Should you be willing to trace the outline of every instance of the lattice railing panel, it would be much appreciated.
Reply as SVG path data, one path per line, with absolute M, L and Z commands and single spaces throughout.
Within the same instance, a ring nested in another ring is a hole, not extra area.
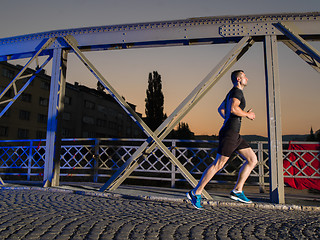
M 320 154 L 319 150 L 288 150 L 285 155 L 285 158 L 289 158 L 289 156 L 293 157 L 295 161 L 291 161 L 289 166 L 285 168 L 284 169 L 284 177 L 306 178 L 319 178 L 320 180 L 320 170 L 319 166 L 320 158 Z M 312 174 L 309 173 L 312 172 Z
M 39 146 L 41 147 L 34 147 L 32 152 L 32 156 L 31 167 L 34 168 L 44 168 L 45 160 L 45 147 L 43 146 Z
M 93 158 L 94 154 L 94 150 L 92 146 L 73 146 L 68 145 L 66 146 L 62 146 L 61 153 L 61 164 L 60 162 L 61 169 L 65 169 L 72 168 L 72 169 L 79 168 L 88 169 L 93 168 L 94 164 L 94 160 Z
M 125 142 L 130 142 L 129 146 L 124 144 L 118 139 L 116 144 L 112 144 L 113 140 L 108 139 L 108 144 L 100 144 L 95 146 L 95 139 L 85 139 L 87 143 L 90 140 L 93 144 L 79 144 L 80 140 L 73 139 L 74 144 L 62 144 L 61 151 L 61 167 L 64 171 L 63 175 L 74 176 L 81 176 L 79 170 L 91 170 L 84 173 L 88 176 L 94 172 L 90 169 L 95 169 L 96 176 L 105 176 L 104 173 L 99 173 L 99 171 L 111 170 L 114 171 L 123 165 L 135 152 L 140 146 L 142 140 L 128 139 Z M 0 148 L 0 174 L 3 175 L 17 173 L 21 172 L 25 175 L 35 175 L 43 170 L 45 161 L 45 143 L 38 140 L 28 142 L 26 139 L 25 146 L 9 146 L 7 142 Z M 175 140 L 164 140 L 168 148 L 190 173 L 200 175 L 214 161 L 217 148 L 203 147 L 190 147 L 195 141 L 191 142 Z M 290 154 L 295 154 L 296 159 L 288 168 L 284 168 L 284 177 L 292 177 L 320 178 L 320 169 L 316 167 L 319 162 L 319 151 L 305 150 L 291 150 L 283 149 L 283 158 L 287 160 Z M 136 170 L 136 172 L 151 173 L 155 173 L 159 176 L 166 173 L 169 178 L 168 174 L 179 173 L 178 169 L 172 166 L 171 162 L 159 149 L 155 148 L 148 156 L 143 156 L 144 158 Z M 256 142 L 252 145 L 261 147 L 253 147 L 253 151 L 258 155 L 259 162 L 256 168 L 252 172 L 250 176 L 269 177 L 269 155 L 266 142 Z M 219 175 L 236 176 L 246 160 L 238 154 L 234 154 L 222 170 L 218 173 Z M 307 153 L 313 159 L 302 166 L 297 166 L 297 161 L 302 161 Z M 289 167 L 301 167 L 294 176 L 289 171 Z M 304 171 L 311 168 L 314 172 L 311 176 L 306 176 Z M 2 171 L 1 169 L 12 169 Z M 188 147 L 182 145 L 186 143 Z M 195 144 L 199 145 L 199 141 Z M 178 142 L 180 146 L 176 146 Z M 206 144 L 212 144 L 207 142 Z
M 28 147 L 20 146 L 16 146 L 18 147 L 2 147 L 0 150 L 0 156 L 1 162 L 0 167 L 3 168 L 27 168 L 28 166 L 28 161 L 29 151 Z
M 171 171 L 171 164 L 167 157 L 158 149 L 156 147 L 149 155 L 144 158 L 146 159 L 144 159 L 136 170 L 142 172 L 142 171 L 157 172 L 170 173 Z
M 113 146 L 115 145 L 105 146 L 105 145 L 99 147 L 99 168 L 103 169 L 114 170 L 115 170 L 121 167 L 126 160 L 128 160 L 138 147 L 134 146 Z
M 214 151 L 216 151 L 216 149 L 208 148 L 191 148 L 179 147 L 177 148 L 176 149 L 176 155 L 177 159 L 181 162 L 188 171 L 195 174 L 199 174 L 203 172 L 214 160 L 213 156 L 212 156 Z

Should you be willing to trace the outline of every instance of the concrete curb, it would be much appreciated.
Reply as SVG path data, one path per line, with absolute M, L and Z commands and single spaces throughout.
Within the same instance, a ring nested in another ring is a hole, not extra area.
M 75 194 L 86 196 L 105 197 L 105 198 L 112 197 L 129 199 L 157 201 L 168 202 L 185 203 L 189 201 L 181 198 L 176 198 L 153 196 L 149 196 L 141 195 L 135 196 L 115 193 L 105 192 L 100 192 L 89 190 L 85 191 L 77 190 L 65 189 L 48 187 L 48 188 L 28 186 L 0 186 L 0 190 L 28 190 L 56 192 Z M 202 204 L 204 205 L 208 205 L 212 207 L 239 207 L 252 208 L 263 209 L 276 210 L 299 211 L 307 211 L 320 212 L 320 207 L 316 206 L 310 206 L 288 205 L 282 204 L 260 203 L 255 203 L 247 204 L 238 202 L 218 201 L 213 201 L 203 201 Z

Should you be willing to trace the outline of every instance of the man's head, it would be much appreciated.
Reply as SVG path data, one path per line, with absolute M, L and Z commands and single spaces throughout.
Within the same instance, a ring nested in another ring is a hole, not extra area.
M 245 85 L 246 87 L 247 83 L 248 80 L 243 70 L 236 70 L 231 73 L 231 79 L 234 86 L 238 86 L 239 84 L 244 87 Z

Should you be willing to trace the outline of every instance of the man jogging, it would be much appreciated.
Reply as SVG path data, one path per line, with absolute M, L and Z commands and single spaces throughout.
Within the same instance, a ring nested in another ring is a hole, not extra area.
M 219 132 L 219 145 L 215 161 L 206 169 L 197 185 L 194 189 L 187 193 L 187 197 L 195 208 L 199 209 L 203 208 L 201 205 L 201 193 L 206 185 L 218 171 L 222 169 L 227 162 L 233 152 L 236 151 L 244 157 L 246 161 L 240 169 L 236 185 L 235 186 L 230 195 L 231 199 L 246 203 L 253 203 L 243 194 L 243 187 L 245 182 L 257 163 L 257 157 L 249 145 L 240 135 L 240 130 L 242 117 L 246 117 L 251 120 L 255 120 L 255 114 L 252 110 L 244 111 L 245 106 L 246 104 L 242 89 L 247 85 L 248 80 L 243 70 L 238 70 L 231 73 L 231 79 L 234 87 L 229 92 L 224 100 L 219 107 L 218 111 L 222 118 L 224 118 L 224 122 L 222 127 Z

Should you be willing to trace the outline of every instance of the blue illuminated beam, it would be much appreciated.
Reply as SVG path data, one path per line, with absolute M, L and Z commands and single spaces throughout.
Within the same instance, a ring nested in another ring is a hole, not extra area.
M 0 102 L 0 105 L 7 103 L 9 103 L 3 109 L 0 113 L 0 118 L 2 117 L 11 106 L 19 97 L 23 92 L 30 84 L 33 80 L 43 69 L 52 58 L 52 56 L 49 56 L 43 64 L 39 67 L 35 73 L 23 76 L 19 78 L 16 78 L 16 80 L 24 79 L 25 78 L 30 77 L 29 79 L 18 92 L 16 92 L 14 97 L 10 99 Z M 7 88 L 3 91 L 4 94 L 7 89 Z M 3 96 L 3 94 L 0 95 Z
M 39 45 L 38 50 L 35 54 L 27 63 L 21 70 L 17 75 L 11 82 L 2 92 L 0 95 L 0 101 L 10 89 L 13 88 L 14 96 L 13 98 L 0 102 L 0 105 L 3 104 L 7 103 L 6 107 L 2 110 L 0 114 L 0 119 L 10 107 L 18 98 L 29 85 L 36 76 L 47 64 L 51 59 L 53 55 L 49 55 L 49 56 L 46 60 L 37 70 L 34 74 L 24 75 L 25 76 L 22 75 L 30 65 L 39 55 L 42 51 L 50 46 L 56 39 L 54 38 L 50 38 L 40 46 Z M 24 84 L 22 88 L 18 90 L 16 84 L 18 80 L 24 79 L 31 76 L 31 78 Z

